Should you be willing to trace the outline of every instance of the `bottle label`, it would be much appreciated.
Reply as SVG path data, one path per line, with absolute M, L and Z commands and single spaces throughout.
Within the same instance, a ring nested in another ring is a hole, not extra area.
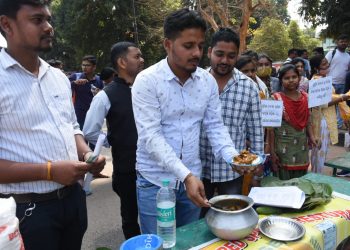
M 157 207 L 157 220 L 161 222 L 171 222 L 175 220 L 175 207 L 169 208 L 161 208 Z

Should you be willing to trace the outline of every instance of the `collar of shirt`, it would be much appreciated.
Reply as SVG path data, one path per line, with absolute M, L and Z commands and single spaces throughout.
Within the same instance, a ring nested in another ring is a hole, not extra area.
M 232 72 L 232 76 L 228 81 L 225 87 L 224 88 L 222 93 L 220 93 L 220 96 L 223 92 L 224 93 L 231 88 L 232 88 L 233 85 L 238 84 L 238 81 L 243 80 L 252 80 L 245 75 L 237 69 L 235 67 Z M 209 67 L 206 69 L 210 74 L 211 68 L 211 67 Z
M 115 76 L 113 80 L 113 82 L 118 83 L 125 85 L 130 88 L 132 87 L 132 83 L 129 83 L 124 79 L 117 76 Z
M 35 75 L 26 69 L 17 61 L 10 55 L 7 53 L 6 49 L 2 49 L 0 53 L 0 62 L 4 69 L 6 69 L 6 70 L 11 67 L 17 66 L 26 72 L 31 75 Z M 40 58 L 38 57 L 40 64 L 39 68 L 39 72 L 38 79 L 40 80 L 45 74 L 49 69 L 51 66 L 46 62 Z
M 160 66 L 165 74 L 165 79 L 170 81 L 171 80 L 175 79 L 178 83 L 179 81 L 179 79 L 174 73 L 170 67 L 168 61 L 168 57 L 165 58 L 167 59 L 165 59 L 160 62 Z M 198 70 L 198 66 L 196 70 L 197 71 L 192 72 L 190 77 L 193 81 L 196 78 L 198 78 L 199 80 L 200 76 Z

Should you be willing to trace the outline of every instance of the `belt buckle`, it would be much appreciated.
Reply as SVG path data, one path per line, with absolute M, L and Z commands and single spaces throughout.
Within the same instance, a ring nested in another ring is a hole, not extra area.
M 64 198 L 63 188 L 61 188 L 57 190 L 57 196 L 59 200 Z

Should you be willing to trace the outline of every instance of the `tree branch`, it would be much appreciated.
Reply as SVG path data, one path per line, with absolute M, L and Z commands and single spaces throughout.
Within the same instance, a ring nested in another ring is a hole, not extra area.
M 217 31 L 219 28 L 218 24 L 216 22 L 212 16 L 211 16 L 205 11 L 200 7 L 202 6 L 198 6 L 198 9 L 202 15 L 205 20 L 210 23 L 210 24 L 214 31 Z
M 212 6 L 213 11 L 218 15 L 220 19 L 223 24 L 223 26 L 227 27 L 229 25 L 227 12 L 223 11 L 223 8 L 216 3 L 212 0 L 208 0 L 208 6 L 209 4 L 211 8 Z

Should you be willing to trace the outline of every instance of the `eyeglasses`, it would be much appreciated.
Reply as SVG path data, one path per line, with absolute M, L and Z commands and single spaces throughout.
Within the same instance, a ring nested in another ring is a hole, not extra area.
M 91 64 L 83 64 L 80 66 L 85 67 L 91 67 L 93 65 Z

